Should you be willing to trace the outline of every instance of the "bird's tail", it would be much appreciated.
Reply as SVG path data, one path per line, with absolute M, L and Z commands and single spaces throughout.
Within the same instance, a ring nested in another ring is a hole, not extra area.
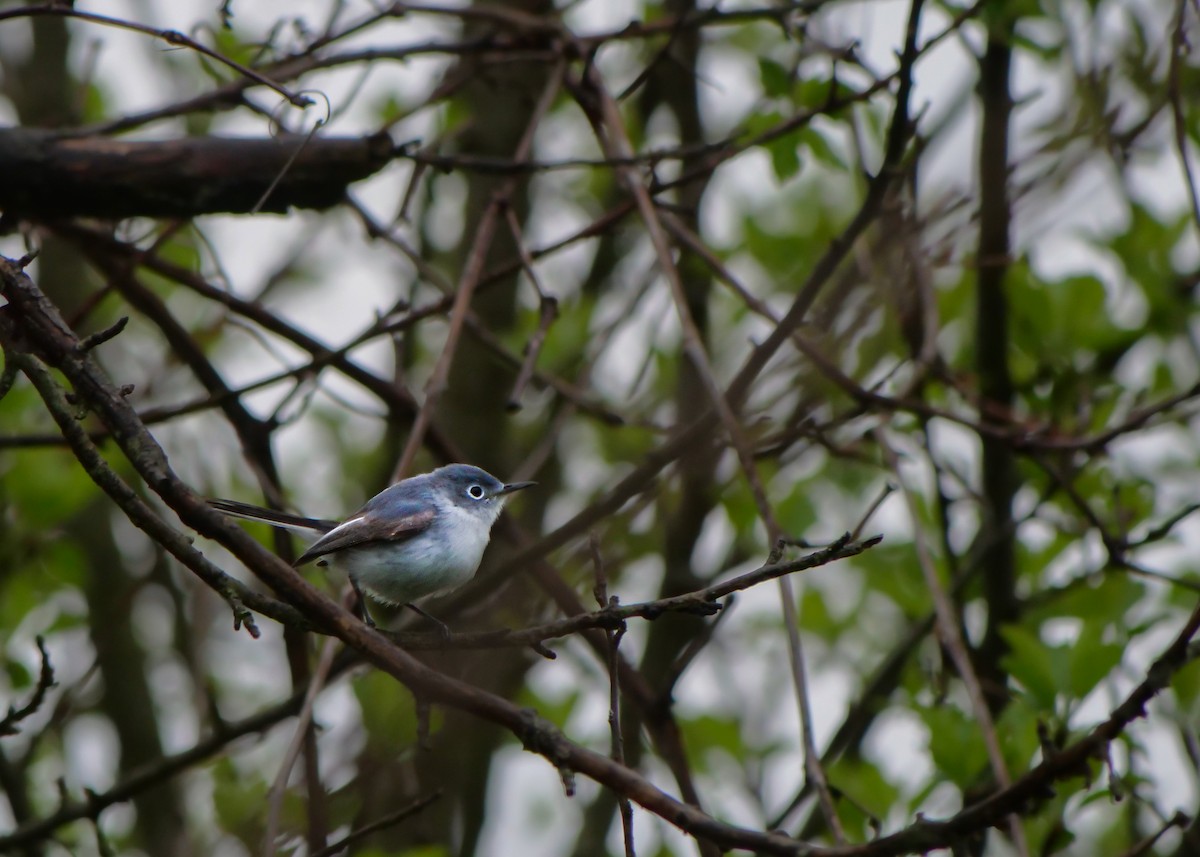
M 325 533 L 333 529 L 338 525 L 337 521 L 304 517 L 235 501 L 222 499 L 209 499 L 208 504 L 212 507 L 234 517 L 265 522 L 273 526 L 291 530 Z

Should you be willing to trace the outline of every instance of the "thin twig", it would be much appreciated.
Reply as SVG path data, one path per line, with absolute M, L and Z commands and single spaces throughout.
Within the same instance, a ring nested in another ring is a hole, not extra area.
M 538 327 L 525 346 L 524 358 L 510 394 L 507 408 L 511 411 L 519 410 L 521 406 L 521 398 L 525 388 L 533 376 L 537 360 L 545 341 L 550 326 L 558 317 L 558 300 L 546 292 L 540 284 L 534 265 L 534 261 L 524 241 L 522 230 L 515 211 L 511 206 L 505 206 L 506 219 L 513 237 L 524 270 L 539 297 L 539 322 Z
M 881 542 L 881 535 L 854 542 L 845 536 L 825 548 L 794 560 L 766 565 L 723 582 L 690 592 L 646 602 L 611 605 L 593 612 L 580 612 L 544 625 L 518 630 L 453 633 L 447 637 L 440 634 L 405 632 L 383 632 L 407 650 L 454 649 L 482 649 L 498 647 L 520 647 L 593 629 L 616 629 L 628 619 L 639 618 L 650 620 L 675 612 L 702 615 L 717 614 L 722 608 L 722 600 L 735 593 L 786 575 L 812 569 L 865 552 Z
M 1154 845 L 1170 830 L 1177 827 L 1184 831 L 1193 822 L 1186 814 L 1178 810 L 1169 818 L 1164 820 L 1159 829 L 1150 834 L 1121 854 L 1119 857 L 1142 857 L 1150 852 Z
M 1180 70 L 1190 52 L 1190 46 L 1186 33 L 1187 9 L 1195 0 L 1177 0 L 1176 13 L 1171 32 L 1171 47 L 1166 84 L 1168 98 L 1171 108 L 1176 151 L 1184 177 L 1190 203 L 1193 226 L 1200 231 L 1200 192 L 1197 188 L 1191 162 L 1188 126 L 1181 89 Z
M 721 604 L 721 609 L 712 622 L 706 624 L 701 631 L 690 640 L 682 652 L 675 658 L 662 682 L 663 696 L 668 696 L 691 664 L 715 636 L 716 631 L 732 612 L 736 602 L 736 594 L 730 594 Z
M 846 839 L 829 786 L 826 774 L 816 747 L 811 705 L 794 592 L 788 577 L 781 577 L 777 582 L 779 589 L 788 644 L 789 659 L 800 718 L 806 782 L 812 785 L 817 794 L 822 815 L 837 844 L 844 844 Z M 777 547 L 771 556 L 782 553 L 781 547 Z
M 268 808 L 266 830 L 262 849 L 265 857 L 273 857 L 276 851 L 280 816 L 289 778 L 293 767 L 304 746 L 312 721 L 316 698 L 325 687 L 330 675 L 339 643 L 336 638 L 331 637 L 324 642 L 317 666 L 310 678 L 292 738 L 268 795 Z
M 442 792 L 438 790 L 427 796 L 416 800 L 403 808 L 387 814 L 372 822 L 352 831 L 334 843 L 313 854 L 312 857 L 332 857 L 356 842 L 380 830 L 391 827 L 417 814 L 442 797 Z
M 251 215 L 258 214 L 281 182 L 304 151 L 305 147 L 316 135 L 328 119 L 321 119 L 314 123 L 313 127 L 304 135 L 303 139 L 281 167 L 255 203 L 246 214 Z
M 10 704 L 6 715 L 0 721 L 0 736 L 17 735 L 20 731 L 18 725 L 37 711 L 43 703 L 47 692 L 56 685 L 54 671 L 43 636 L 39 635 L 35 639 L 41 658 L 41 666 L 38 679 L 29 701 L 19 709 Z
M 129 321 L 129 316 L 122 316 L 119 320 L 106 329 L 90 335 L 82 340 L 82 347 L 86 350 L 91 350 L 100 345 L 112 339 L 121 333 L 125 328 Z
M 949 653 L 956 669 L 966 688 L 973 715 L 978 722 L 994 777 L 1002 789 L 1008 788 L 1012 783 L 999 741 L 994 722 L 960 628 L 958 612 L 939 578 L 934 559 L 926 539 L 915 494 L 902 473 L 897 455 L 891 446 L 884 430 L 875 429 L 874 436 L 883 454 L 886 465 L 893 474 L 906 505 L 912 525 L 914 550 L 926 584 L 934 603 L 936 619 L 935 629 L 939 641 Z M 1009 824 L 1014 842 L 1021 854 L 1029 854 L 1019 816 L 1012 814 Z
M 610 679 L 609 699 L 610 757 L 621 766 L 625 765 L 625 759 L 620 714 L 620 687 L 619 644 L 627 629 L 626 623 L 622 622 L 614 629 L 607 629 L 605 633 L 608 647 L 607 666 Z M 605 566 L 600 552 L 598 539 L 593 531 L 588 540 L 596 582 L 593 590 L 600 609 L 615 608 L 619 606 L 618 598 L 607 594 L 607 580 Z M 632 807 L 627 797 L 618 793 L 617 800 L 622 823 L 623 841 L 626 857 L 636 857 L 634 845 Z

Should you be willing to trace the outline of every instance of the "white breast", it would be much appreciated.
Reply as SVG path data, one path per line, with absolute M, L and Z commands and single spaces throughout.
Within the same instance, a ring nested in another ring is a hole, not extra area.
M 429 595 L 463 585 L 475 575 L 490 539 L 491 521 L 451 504 L 446 504 L 440 510 L 436 535 L 430 530 L 409 540 L 393 543 L 377 543 L 368 547 L 355 548 L 339 552 L 335 564 L 350 574 L 371 597 L 385 603 L 401 605 Z

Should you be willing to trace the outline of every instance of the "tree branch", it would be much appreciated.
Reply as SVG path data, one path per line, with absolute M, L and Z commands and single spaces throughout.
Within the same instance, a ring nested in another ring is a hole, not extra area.
M 205 213 L 250 213 L 261 200 L 258 211 L 282 213 L 294 207 L 323 209 L 340 203 L 349 184 L 370 176 L 391 162 L 393 145 L 386 133 L 363 138 L 284 135 L 272 138 L 195 137 L 158 141 L 134 141 L 64 135 L 39 129 L 0 128 L 0 169 L 6 177 L 0 184 L 0 206 L 7 215 L 41 219 L 88 217 L 116 220 L 134 216 L 188 218 Z

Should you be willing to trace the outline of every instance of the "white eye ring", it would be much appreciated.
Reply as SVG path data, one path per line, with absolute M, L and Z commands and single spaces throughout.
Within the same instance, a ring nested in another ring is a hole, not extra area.
M 483 499 L 485 493 L 483 488 L 480 485 L 474 484 L 467 489 L 467 494 L 472 498 L 478 500 Z

